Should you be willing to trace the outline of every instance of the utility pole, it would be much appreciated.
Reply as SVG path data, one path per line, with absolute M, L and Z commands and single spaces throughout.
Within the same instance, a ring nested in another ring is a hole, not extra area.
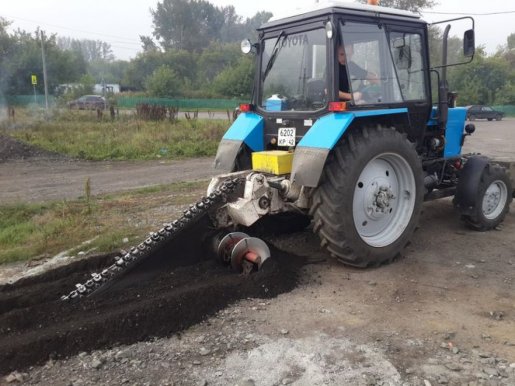
M 44 47 L 44 32 L 40 30 L 41 45 L 42 55 L 43 75 L 44 86 L 45 98 L 45 109 L 46 115 L 48 118 L 48 93 L 47 78 L 46 65 L 46 61 Z

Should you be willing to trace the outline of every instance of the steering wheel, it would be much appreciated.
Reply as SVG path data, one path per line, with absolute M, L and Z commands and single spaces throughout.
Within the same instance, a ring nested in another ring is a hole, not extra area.
M 381 90 L 382 92 L 380 85 L 376 85 L 374 84 L 372 85 L 364 86 L 359 89 L 358 92 L 360 92 L 362 96 L 360 99 L 366 103 L 378 103 L 382 102 L 382 95 Z

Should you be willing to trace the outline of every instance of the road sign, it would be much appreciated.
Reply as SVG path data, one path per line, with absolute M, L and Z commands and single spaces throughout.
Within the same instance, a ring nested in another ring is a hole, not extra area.
M 31 75 L 32 86 L 33 85 L 37 85 L 37 76 L 35 75 Z

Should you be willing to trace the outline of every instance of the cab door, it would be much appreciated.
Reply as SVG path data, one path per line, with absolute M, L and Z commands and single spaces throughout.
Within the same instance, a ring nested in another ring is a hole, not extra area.
M 390 52 L 391 53 L 395 72 L 402 98 L 409 112 L 411 130 L 411 136 L 420 139 L 423 135 L 426 124 L 430 116 L 432 106 L 429 87 L 429 78 L 427 50 L 425 43 L 425 31 L 421 29 L 393 26 L 388 27 L 388 37 Z

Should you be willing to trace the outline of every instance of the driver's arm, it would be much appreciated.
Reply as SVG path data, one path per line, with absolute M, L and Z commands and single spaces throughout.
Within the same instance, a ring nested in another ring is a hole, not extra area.
M 366 79 L 366 80 L 372 84 L 378 84 L 380 83 L 380 79 L 379 79 L 378 75 L 372 72 L 367 72 Z
M 358 100 L 362 98 L 362 93 L 358 91 L 355 92 L 351 94 L 350 92 L 346 92 L 339 90 L 339 99 L 341 100 L 348 101 L 352 100 L 353 97 L 355 99 L 353 100 Z

